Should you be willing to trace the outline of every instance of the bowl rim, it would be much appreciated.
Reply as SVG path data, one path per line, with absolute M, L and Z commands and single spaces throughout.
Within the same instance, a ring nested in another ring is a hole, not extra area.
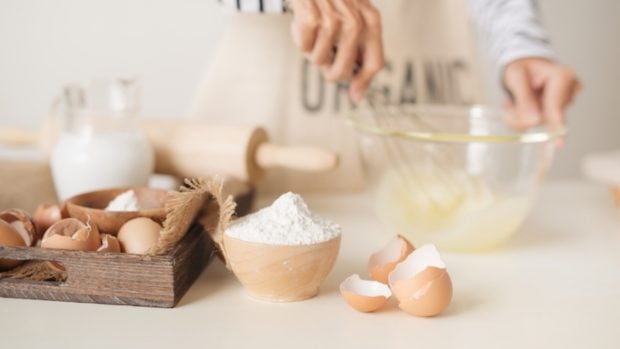
M 158 192 L 162 194 L 167 194 L 169 190 L 148 187 L 146 186 L 129 186 L 125 187 L 115 187 L 99 189 L 80 193 L 73 196 L 64 201 L 68 208 L 69 206 L 92 212 L 101 212 L 106 214 L 119 215 L 134 215 L 138 214 L 142 216 L 148 215 L 149 216 L 166 216 L 166 211 L 164 206 L 156 208 L 141 209 L 136 211 L 124 211 L 106 210 L 103 208 L 99 208 L 83 205 L 76 202 L 76 201 L 88 196 L 93 196 L 100 195 L 103 193 L 119 191 L 119 194 L 129 190 L 140 191 L 151 191 Z
M 473 142 L 488 143 L 543 143 L 552 141 L 561 138 L 567 134 L 567 128 L 563 127 L 547 131 L 519 132 L 517 131 L 513 134 L 473 134 L 461 133 L 439 132 L 407 131 L 372 125 L 361 121 L 359 116 L 360 112 L 359 107 L 357 112 L 353 112 L 347 115 L 345 122 L 357 130 L 368 134 L 372 134 L 385 137 L 396 137 L 416 141 L 450 143 L 469 143 Z M 491 116 L 497 118 L 504 113 L 501 109 L 479 104 L 475 104 L 466 106 L 450 105 L 428 104 L 403 105 L 401 106 L 391 105 L 385 106 L 388 108 L 404 108 L 406 112 L 414 112 L 422 110 L 428 110 L 447 113 L 451 111 L 468 112 L 471 118 L 482 118 Z M 362 110 L 369 110 L 371 109 L 362 106 Z
M 225 237 L 229 239 L 234 240 L 253 245 L 257 247 L 283 247 L 295 249 L 300 248 L 316 247 L 333 243 L 337 240 L 341 240 L 342 234 L 338 234 L 338 235 L 332 238 L 327 240 L 309 244 L 297 244 L 293 245 L 272 243 L 257 242 L 251 241 L 246 240 L 229 235 L 224 232 L 223 234 L 223 238 Z

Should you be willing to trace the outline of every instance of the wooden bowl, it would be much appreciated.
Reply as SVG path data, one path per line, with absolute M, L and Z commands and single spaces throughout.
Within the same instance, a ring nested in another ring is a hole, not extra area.
M 121 226 L 126 222 L 137 217 L 145 217 L 150 218 L 160 223 L 164 222 L 166 215 L 164 206 L 167 195 L 167 190 L 154 189 L 143 187 L 131 187 L 127 188 L 119 188 L 102 190 L 84 193 L 70 198 L 66 201 L 66 206 L 69 216 L 85 222 L 89 220 L 96 225 L 102 233 L 116 235 Z M 144 208 L 139 211 L 105 211 L 104 208 L 115 198 L 120 194 L 130 189 L 134 190 L 140 207 Z
M 281 302 L 299 301 L 314 297 L 318 292 L 321 284 L 334 266 L 339 250 L 341 240 L 340 236 L 325 242 L 311 245 L 273 245 L 243 241 L 224 234 L 224 250 L 231 269 L 251 296 L 262 300 Z

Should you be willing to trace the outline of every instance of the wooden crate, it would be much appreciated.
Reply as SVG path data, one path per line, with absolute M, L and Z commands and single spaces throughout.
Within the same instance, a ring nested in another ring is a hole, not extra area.
M 55 261 L 62 263 L 67 271 L 67 279 L 63 282 L 49 282 L 20 279 L 0 279 L 0 297 L 36 299 L 76 302 L 159 307 L 174 307 L 201 273 L 214 255 L 215 248 L 212 241 L 197 223 L 168 255 L 160 256 L 146 256 L 127 254 L 44 249 L 35 247 L 0 247 L 0 259 L 36 260 Z M 255 192 L 252 186 L 234 192 L 237 216 L 248 214 L 254 201 Z M 7 207 L 13 207 L 0 201 Z
M 148 256 L 119 253 L 107 253 L 45 249 L 36 247 L 0 247 L 0 258 L 5 259 L 58 261 L 63 264 L 67 272 L 67 279 L 63 282 L 51 282 L 20 279 L 0 279 L 0 297 L 39 299 L 61 301 L 157 307 L 174 307 L 201 273 L 214 254 L 214 244 L 199 225 L 195 225 L 169 254 L 161 256 Z

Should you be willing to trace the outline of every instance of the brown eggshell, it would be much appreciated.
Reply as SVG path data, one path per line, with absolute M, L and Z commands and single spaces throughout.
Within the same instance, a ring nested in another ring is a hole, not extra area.
M 101 242 L 99 232 L 95 224 L 86 224 L 74 218 L 67 218 L 59 221 L 52 225 L 45 233 L 42 239 L 41 247 L 45 248 L 88 251 L 96 251 L 99 247 Z
M 121 252 L 121 247 L 119 242 L 116 237 L 113 236 L 108 234 L 102 234 L 101 237 L 101 246 L 96 250 L 99 252 Z
M 5 246 L 24 247 L 26 246 L 25 242 L 20 235 L 14 228 L 13 226 L 0 219 L 0 246 Z M 0 259 L 0 270 L 4 270 L 14 268 L 22 262 L 20 260 L 16 260 Z
M 39 238 L 35 225 L 33 221 L 30 217 L 25 211 L 18 209 L 8 209 L 0 212 L 0 219 L 12 225 L 22 238 L 27 246 L 33 246 Z
M 388 277 L 390 286 L 394 295 L 399 301 L 399 307 L 408 313 L 419 316 L 433 316 L 439 314 L 447 307 L 451 300 L 452 296 L 452 284 L 445 265 L 440 256 L 435 246 L 431 244 L 427 244 L 422 246 L 414 251 L 402 262 L 397 265 Z
M 122 225 L 118 232 L 118 241 L 121 243 L 123 251 L 127 253 L 138 254 L 144 254 L 152 247 L 156 244 L 159 238 L 162 226 L 158 223 L 149 218 L 144 217 L 141 217 L 130 220 Z
M 407 258 L 407 256 L 413 252 L 415 248 L 409 241 L 400 235 L 397 235 L 382 249 L 371 255 L 369 259 L 368 266 L 369 273 L 372 279 L 384 283 L 388 283 L 388 275 L 396 266 L 399 263 Z
M 391 292 L 388 286 L 380 282 L 361 279 L 358 274 L 353 274 L 343 281 L 340 285 L 340 293 L 344 300 L 353 308 L 361 312 L 373 312 L 383 307 L 391 295 Z
M 60 204 L 61 219 L 70 218 L 71 218 L 70 214 L 69 213 L 67 205 L 67 200 L 63 201 L 61 205 Z
M 399 307 L 403 310 L 413 315 L 428 317 L 440 314 L 449 304 L 452 298 L 452 282 L 446 270 L 433 267 L 429 267 L 411 279 L 396 281 L 392 287 L 394 294 L 399 301 Z
M 42 236 L 45 231 L 52 225 L 62 219 L 61 208 L 57 205 L 44 203 L 38 206 L 32 218 L 34 222 L 39 236 Z

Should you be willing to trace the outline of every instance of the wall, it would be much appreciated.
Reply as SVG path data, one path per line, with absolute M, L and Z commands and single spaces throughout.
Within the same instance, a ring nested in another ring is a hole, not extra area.
M 35 127 L 46 115 L 52 98 L 66 82 L 106 76 L 139 73 L 143 79 L 144 89 L 143 109 L 147 115 L 176 116 L 185 113 L 189 106 L 195 86 L 226 23 L 226 17 L 215 0 L 56 0 L 0 0 L 0 116 L 1 124 L 21 125 Z
M 193 91 L 227 22 L 226 17 L 214 0 L 54 0 L 0 0 L 0 126 L 5 125 L 35 128 L 43 122 L 53 96 L 64 82 L 99 76 L 139 73 L 143 77 L 144 89 L 143 109 L 145 114 L 169 117 L 183 116 L 189 108 Z M 616 84 L 620 79 L 620 46 L 618 42 L 620 30 L 620 0 L 542 0 L 541 5 L 556 48 L 565 63 L 574 66 L 586 88 L 569 114 L 570 135 L 566 146 L 559 155 L 552 174 L 558 178 L 579 175 L 579 157 L 597 149 L 620 148 L 620 125 L 614 102 L 620 98 Z
M 620 149 L 620 114 L 616 106 L 620 98 L 618 83 L 620 79 L 620 20 L 620 1 L 614 0 L 542 0 L 541 5 L 546 24 L 552 36 L 555 48 L 564 62 L 574 68 L 582 81 L 584 88 L 573 108 L 568 112 L 568 123 L 570 130 L 565 149 L 560 152 L 554 165 L 553 173 L 556 177 L 579 176 L 579 161 L 582 156 L 590 152 L 611 149 Z

